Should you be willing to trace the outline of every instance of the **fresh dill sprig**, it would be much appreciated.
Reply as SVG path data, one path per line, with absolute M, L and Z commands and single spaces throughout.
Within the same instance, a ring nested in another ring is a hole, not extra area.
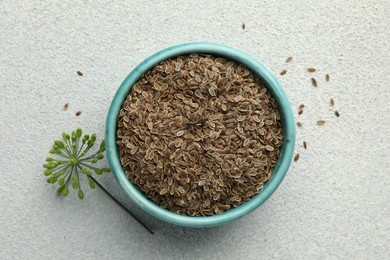
M 80 200 L 84 199 L 84 193 L 80 181 L 82 177 L 88 179 L 88 184 L 91 189 L 95 189 L 95 184 L 103 190 L 113 201 L 127 212 L 133 218 L 137 221 L 152 234 L 154 234 L 152 230 L 122 204 L 111 194 L 93 177 L 93 173 L 100 175 L 106 172 L 110 172 L 110 168 L 100 168 L 93 165 L 104 158 L 105 146 L 104 140 L 102 141 L 98 150 L 94 153 L 89 153 L 90 149 L 94 146 L 96 139 L 96 134 L 85 134 L 82 138 L 82 131 L 79 127 L 77 130 L 72 132 L 71 135 L 64 133 L 62 135 L 62 140 L 55 140 L 52 148 L 49 152 L 54 155 L 56 155 L 61 158 L 54 158 L 50 157 L 46 158 L 46 163 L 42 166 L 46 169 L 43 174 L 48 177 L 47 182 L 53 184 L 57 183 L 59 187 L 57 190 L 58 193 L 65 197 L 69 194 L 69 186 L 78 191 L 78 196 Z
M 110 168 L 101 168 L 94 166 L 98 161 L 104 158 L 105 145 L 104 140 L 101 142 L 100 147 L 95 153 L 89 154 L 88 153 L 95 143 L 96 139 L 96 134 L 89 135 L 89 134 L 82 135 L 82 131 L 79 127 L 77 130 L 72 132 L 71 135 L 64 133 L 62 135 L 63 140 L 55 140 L 52 148 L 50 151 L 51 154 L 58 156 L 62 158 L 55 158 L 49 157 L 45 159 L 47 163 L 42 166 L 45 168 L 44 175 L 49 176 L 48 183 L 60 185 L 57 191 L 63 196 L 67 196 L 71 185 L 73 189 L 78 190 L 78 197 L 82 200 L 84 197 L 84 193 L 80 182 L 81 176 L 85 176 L 88 180 L 90 188 L 95 188 L 95 183 L 92 177 L 93 172 L 94 174 L 101 175 L 105 172 L 109 172 Z

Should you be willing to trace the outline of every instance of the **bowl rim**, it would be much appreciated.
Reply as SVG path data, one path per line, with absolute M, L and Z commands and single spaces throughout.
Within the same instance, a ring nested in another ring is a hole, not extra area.
M 240 218 L 252 212 L 266 201 L 279 186 L 287 172 L 293 156 L 295 143 L 295 125 L 293 113 L 288 98 L 279 83 L 269 70 L 257 60 L 245 53 L 237 49 L 221 44 L 210 42 L 191 42 L 182 44 L 171 46 L 156 53 L 147 58 L 132 70 L 121 84 L 114 97 L 110 106 L 107 117 L 105 138 L 107 158 L 111 169 L 117 181 L 127 195 L 141 208 L 150 214 L 162 220 L 178 225 L 190 227 L 206 227 L 224 224 Z M 191 53 L 206 53 L 226 57 L 241 63 L 258 75 L 265 83 L 278 104 L 283 126 L 283 136 L 284 140 L 281 150 L 281 154 L 270 178 L 266 183 L 260 192 L 251 199 L 238 207 L 216 215 L 208 216 L 190 216 L 180 215 L 163 208 L 146 197 L 127 177 L 120 162 L 118 148 L 116 143 L 117 117 L 124 101 L 134 85 L 140 78 L 145 73 L 162 61 L 171 58 L 182 55 L 190 54 Z

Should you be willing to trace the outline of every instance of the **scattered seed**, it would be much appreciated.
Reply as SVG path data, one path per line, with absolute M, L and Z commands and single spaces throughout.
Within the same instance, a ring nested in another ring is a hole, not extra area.
M 280 75 L 285 75 L 287 72 L 286 68 L 285 70 L 284 68 L 280 73 Z
M 292 61 L 293 57 L 289 56 L 291 57 L 289 57 L 286 59 L 286 63 L 288 63 Z
M 77 111 L 75 114 L 76 116 L 80 116 L 81 115 L 81 111 Z
M 334 106 L 335 103 L 333 98 L 331 98 L 330 101 L 330 105 L 333 106 Z
M 83 76 L 83 73 L 81 71 L 77 71 L 77 75 L 82 76 Z
M 295 162 L 298 161 L 300 156 L 298 152 L 294 157 L 294 160 Z
M 306 106 L 303 104 L 301 104 L 298 109 L 301 110 Z
M 301 109 L 298 111 L 298 115 L 301 115 L 304 111 L 305 110 Z
M 69 103 L 66 103 L 64 106 L 64 110 L 67 110 L 69 106 Z
M 317 123 L 317 125 L 321 126 L 325 124 L 327 122 L 324 120 L 318 120 Z
M 297 125 L 298 127 L 302 127 L 303 125 L 303 123 L 299 121 L 298 120 Z
M 306 70 L 311 73 L 316 71 L 317 70 L 313 67 L 310 67 Z
M 335 115 L 338 117 L 340 117 L 340 115 L 338 111 L 335 111 Z
M 327 74 L 325 76 L 326 81 L 329 82 L 330 78 L 330 76 L 331 75 Z
M 307 142 L 305 141 L 303 141 L 303 145 L 304 149 L 307 149 Z
M 245 29 L 246 27 L 245 23 L 242 23 L 242 29 Z
M 312 85 L 315 87 L 317 87 L 317 83 L 316 79 L 312 78 L 311 79 Z

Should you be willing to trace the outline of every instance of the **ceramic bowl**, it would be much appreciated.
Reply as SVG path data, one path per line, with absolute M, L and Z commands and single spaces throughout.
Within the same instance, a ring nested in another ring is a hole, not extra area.
M 234 48 L 219 44 L 206 42 L 194 42 L 173 46 L 160 51 L 141 62 L 127 77 L 120 86 L 112 101 L 108 114 L 106 124 L 106 134 L 105 134 L 107 158 L 111 169 L 117 181 L 129 198 L 145 211 L 162 220 L 178 225 L 190 227 L 206 227 L 219 225 L 236 220 L 248 214 L 253 211 L 261 205 L 268 199 L 281 183 L 289 167 L 293 155 L 295 140 L 295 125 L 292 110 L 287 97 L 281 86 L 276 79 L 265 66 L 252 57 Z M 117 138 L 116 134 L 117 130 L 117 118 L 122 105 L 133 86 L 140 78 L 144 74 L 162 61 L 182 55 L 190 54 L 193 53 L 206 53 L 226 57 L 241 63 L 258 75 L 263 80 L 277 102 L 280 110 L 282 121 L 284 142 L 281 148 L 281 155 L 276 164 L 273 170 L 271 178 L 266 182 L 262 190 L 250 200 L 239 206 L 217 215 L 203 217 L 203 216 L 195 217 L 180 215 L 163 208 L 147 198 L 127 177 L 121 164 L 118 149 L 116 142 Z

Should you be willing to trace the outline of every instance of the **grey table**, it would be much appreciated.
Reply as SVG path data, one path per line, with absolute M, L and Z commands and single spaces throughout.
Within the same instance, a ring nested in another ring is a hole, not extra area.
M 0 259 L 283 259 L 390 259 L 390 130 L 390 72 L 390 2 L 386 0 L 368 1 L 204 1 L 94 1 L 19 1 L 1 0 L 0 5 L 0 157 L 1 174 L 0 197 Z M 262 61 L 279 79 L 289 97 L 295 112 L 299 104 L 306 104 L 305 112 L 298 118 L 305 124 L 298 130 L 296 149 L 301 155 L 300 160 L 292 165 L 282 185 L 264 205 L 250 215 L 234 223 L 211 229 L 191 229 L 169 225 L 144 214 L 129 201 L 119 188 L 112 175 L 108 174 L 99 180 L 139 216 L 143 217 L 156 232 L 154 236 L 150 235 L 98 189 L 86 192 L 85 200 L 79 201 L 75 193 L 64 199 L 56 196 L 54 187 L 47 184 L 42 174 L 42 165 L 51 144 L 62 132 L 81 127 L 88 132 L 96 132 L 99 140 L 103 135 L 106 114 L 111 100 L 122 80 L 143 59 L 162 48 L 188 41 L 213 41 L 237 47 Z M 308 66 L 317 67 L 317 72 L 311 75 L 305 71 Z M 318 81 L 318 88 L 311 87 L 310 79 L 313 75 Z M 324 119 L 328 122 L 322 127 L 315 125 L 316 119 Z M 327 72 L 332 77 L 328 84 L 323 77 Z M 335 101 L 335 108 L 328 106 L 331 96 Z M 285 59 L 293 55 L 293 61 L 286 66 Z M 302 140 L 308 141 L 308 150 L 302 148 Z M 286 67 L 287 74 L 280 77 L 279 72 Z M 333 110 L 338 110 L 342 116 L 335 118 Z M 76 76 L 77 69 L 84 73 L 84 77 Z M 68 101 L 70 105 L 66 112 L 62 108 Z M 74 116 L 77 110 L 83 111 L 79 117 Z

